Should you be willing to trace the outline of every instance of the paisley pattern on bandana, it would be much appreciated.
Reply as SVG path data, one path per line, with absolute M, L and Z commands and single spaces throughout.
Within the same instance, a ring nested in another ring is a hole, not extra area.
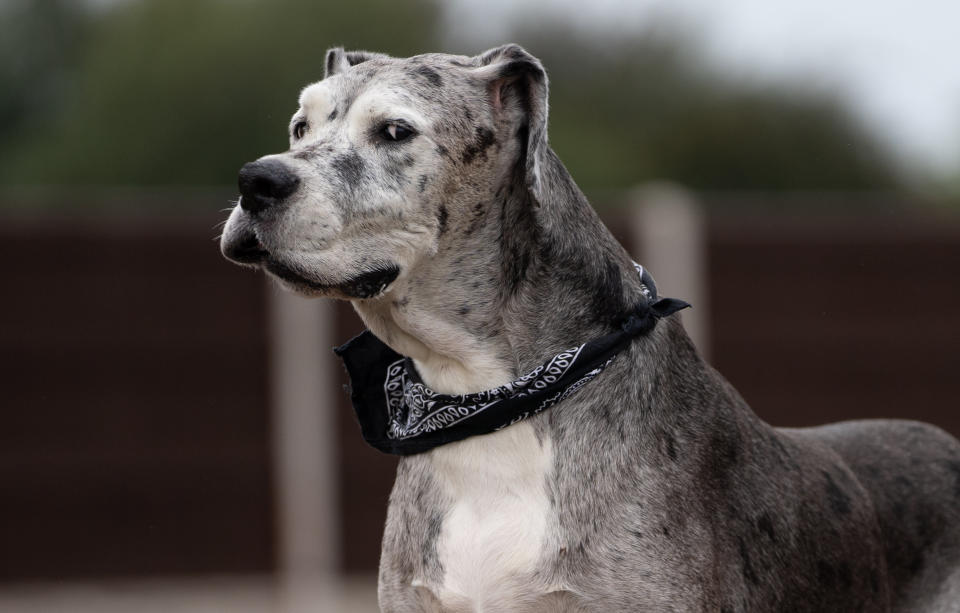
M 514 381 L 498 387 L 471 394 L 455 395 L 438 394 L 415 379 L 408 370 L 408 360 L 400 359 L 389 365 L 383 387 L 386 399 L 388 422 L 387 436 L 392 439 L 403 440 L 457 424 L 505 400 L 529 397 L 537 400 L 546 394 L 546 390 L 557 383 L 576 365 L 585 345 L 580 345 L 557 354 L 550 360 Z M 611 362 L 611 358 L 559 391 L 543 398 L 535 408 L 526 412 L 503 425 L 499 429 L 540 412 L 573 394 L 598 374 Z

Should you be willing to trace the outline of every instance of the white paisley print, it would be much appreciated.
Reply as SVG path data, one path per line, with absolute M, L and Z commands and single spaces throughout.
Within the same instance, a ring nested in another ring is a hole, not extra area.
M 585 344 L 556 354 L 552 359 L 512 382 L 499 387 L 471 394 L 455 395 L 438 394 L 410 376 L 406 359 L 397 360 L 389 365 L 384 385 L 388 416 L 387 437 L 397 440 L 404 440 L 452 426 L 477 415 L 505 400 L 528 397 L 532 400 L 545 394 L 575 366 Z M 561 389 L 552 391 L 530 410 L 516 416 L 502 428 L 542 411 L 574 393 L 603 370 L 612 358 Z

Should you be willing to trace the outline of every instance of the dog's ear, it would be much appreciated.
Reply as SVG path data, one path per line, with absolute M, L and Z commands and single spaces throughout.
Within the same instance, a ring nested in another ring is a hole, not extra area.
M 346 51 L 341 47 L 336 47 L 328 50 L 326 54 L 325 65 L 325 72 L 324 79 L 344 71 L 352 66 L 356 65 L 371 59 L 381 57 L 389 57 L 384 54 L 364 51 L 360 50 L 356 51 Z
M 487 84 L 489 99 L 498 120 L 515 122 L 518 136 L 524 140 L 524 167 L 526 184 L 538 205 L 541 199 L 542 182 L 540 161 L 547 148 L 548 82 L 546 72 L 539 60 L 518 45 L 508 44 L 487 51 L 474 58 L 479 67 L 478 71 Z

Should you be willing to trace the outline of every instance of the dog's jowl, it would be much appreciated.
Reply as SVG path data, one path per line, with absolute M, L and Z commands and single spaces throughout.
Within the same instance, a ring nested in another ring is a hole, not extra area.
M 338 350 L 351 372 L 353 399 L 365 438 L 380 450 L 402 455 L 385 526 L 379 581 L 380 608 L 389 612 L 426 611 L 723 611 L 960 611 L 960 443 L 934 426 L 900 420 L 850 422 L 809 429 L 776 429 L 760 421 L 732 387 L 703 362 L 672 313 L 686 304 L 658 297 L 653 282 L 607 231 L 547 143 L 547 75 L 539 61 L 514 44 L 473 57 L 431 54 L 402 59 L 366 52 L 329 51 L 323 80 L 304 89 L 289 127 L 290 150 L 248 163 L 240 172 L 240 197 L 221 238 L 223 254 L 237 263 L 261 268 L 296 293 L 350 300 L 370 330 Z

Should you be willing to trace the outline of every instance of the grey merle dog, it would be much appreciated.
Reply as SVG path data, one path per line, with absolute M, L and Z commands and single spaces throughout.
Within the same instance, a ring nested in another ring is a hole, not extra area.
M 732 387 L 702 360 L 674 316 L 664 316 L 654 327 L 625 344 L 591 383 L 545 410 L 504 428 L 402 457 L 390 501 L 379 576 L 379 598 L 383 611 L 960 611 L 960 443 L 934 426 L 902 421 L 849 422 L 808 429 L 778 429 L 761 422 Z M 350 300 L 374 336 L 412 363 L 423 384 L 440 394 L 469 394 L 505 385 L 567 348 L 607 335 L 649 293 L 626 251 L 611 237 L 547 143 L 547 76 L 539 61 L 514 44 L 473 57 L 431 54 L 402 59 L 364 52 L 328 51 L 325 79 L 304 89 L 290 124 L 290 150 L 248 163 L 240 172 L 241 199 L 226 224 L 221 248 L 229 260 L 261 268 L 297 293 Z

